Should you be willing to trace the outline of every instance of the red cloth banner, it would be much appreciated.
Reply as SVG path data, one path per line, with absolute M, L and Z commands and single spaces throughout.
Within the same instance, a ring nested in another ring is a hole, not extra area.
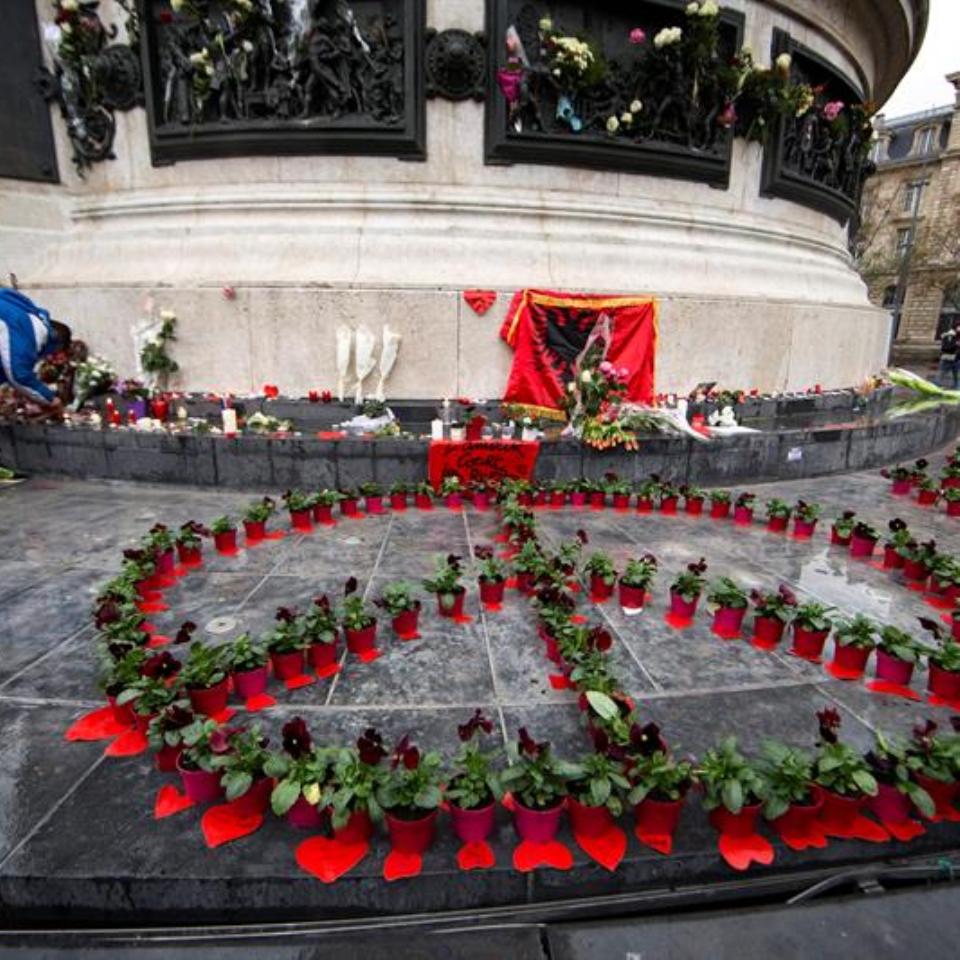
M 475 441 L 432 441 L 429 447 L 428 458 L 428 472 L 430 483 L 437 489 L 445 477 L 455 475 L 466 485 L 475 482 L 494 483 L 509 478 L 531 480 L 539 451 L 539 442 L 496 440 Z
M 656 300 L 648 298 L 561 293 L 526 289 L 515 294 L 501 330 L 501 336 L 516 352 L 503 401 L 525 407 L 533 414 L 554 417 L 562 416 L 562 405 L 567 383 L 573 378 L 573 364 L 585 346 L 588 336 L 601 314 L 609 315 L 613 332 L 607 358 L 614 366 L 630 370 L 627 399 L 634 402 L 649 404 L 654 400 L 655 360 L 658 331 L 658 305 Z

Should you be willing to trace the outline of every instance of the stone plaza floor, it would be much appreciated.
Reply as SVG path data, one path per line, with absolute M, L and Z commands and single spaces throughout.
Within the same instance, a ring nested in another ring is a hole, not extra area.
M 35 478 L 0 490 L 0 728 L 0 899 L 9 915 L 74 919 L 136 917 L 139 922 L 263 914 L 279 919 L 319 910 L 325 917 L 493 906 L 627 891 L 639 887 L 734 879 L 718 855 L 715 836 L 699 808 L 686 810 L 672 856 L 666 859 L 631 840 L 625 862 L 611 875 L 576 851 L 574 872 L 520 875 L 511 868 L 512 828 L 505 814 L 498 823 L 496 868 L 467 875 L 456 871 L 454 843 L 445 825 L 420 878 L 387 885 L 381 878 L 385 840 L 346 878 L 327 888 L 299 869 L 293 854 L 303 835 L 273 817 L 253 836 L 211 851 L 204 846 L 196 809 L 156 822 L 152 814 L 155 793 L 169 778 L 154 771 L 150 756 L 108 759 L 102 743 L 66 743 L 62 733 L 74 719 L 100 703 L 89 610 L 99 587 L 118 567 L 120 551 L 158 521 L 173 525 L 234 513 L 260 493 Z M 613 666 L 643 717 L 660 723 L 675 750 L 698 753 L 729 733 L 751 752 L 768 736 L 811 748 L 817 734 L 815 711 L 829 704 L 842 710 L 844 738 L 865 749 L 878 729 L 905 737 L 920 715 L 947 724 L 949 710 L 868 692 L 863 683 L 835 681 L 818 665 L 738 641 L 722 641 L 710 631 L 710 617 L 702 608 L 691 628 L 678 632 L 664 623 L 669 580 L 683 565 L 702 556 L 709 562 L 708 579 L 729 575 L 749 587 L 791 586 L 797 593 L 919 633 L 917 616 L 940 616 L 898 578 L 827 544 L 829 521 L 846 508 L 885 531 L 887 520 L 900 515 L 921 538 L 934 537 L 943 550 L 960 552 L 960 520 L 888 494 L 889 483 L 876 474 L 856 474 L 756 487 L 759 515 L 768 496 L 818 501 L 825 512 L 811 543 L 766 532 L 760 520 L 749 530 L 706 518 L 565 510 L 538 513 L 547 538 L 568 538 L 586 528 L 590 550 L 608 550 L 620 568 L 627 557 L 651 550 L 661 562 L 652 602 L 641 616 L 626 618 L 614 602 L 595 607 L 583 598 L 584 613 L 614 630 Z M 421 639 L 401 644 L 382 622 L 379 660 L 365 665 L 349 658 L 337 677 L 291 692 L 272 686 L 278 704 L 256 717 L 276 744 L 283 721 L 302 714 L 318 742 L 350 742 L 367 726 L 380 728 L 390 744 L 407 732 L 419 743 L 451 755 L 457 748 L 456 727 L 479 706 L 498 719 L 505 739 L 524 726 L 572 759 L 590 748 L 572 693 L 550 687 L 550 668 L 526 603 L 510 591 L 501 613 L 481 612 L 472 580 L 467 601 L 471 624 L 441 623 L 429 601 L 421 621 Z M 165 594 L 170 610 L 149 616 L 161 633 L 173 633 L 185 619 L 198 623 L 197 637 L 213 642 L 268 629 L 278 605 L 303 606 L 322 591 L 338 596 L 347 577 L 356 576 L 371 599 L 387 581 L 428 576 L 437 554 L 469 554 L 496 533 L 496 515 L 438 509 L 341 522 L 224 557 L 206 548 L 204 565 Z M 832 841 L 826 851 L 793 852 L 776 842 L 776 864 L 753 875 L 951 848 L 960 838 L 960 828 L 939 824 L 908 846 Z M 925 690 L 922 671 L 913 687 Z

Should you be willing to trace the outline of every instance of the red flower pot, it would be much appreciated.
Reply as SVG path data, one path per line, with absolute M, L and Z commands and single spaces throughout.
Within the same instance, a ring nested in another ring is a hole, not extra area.
M 150 402 L 151 413 L 154 419 L 162 421 L 166 421 L 169 410 L 169 403 L 165 400 L 159 399 L 155 399 Z
M 760 641 L 769 644 L 776 644 L 780 642 L 782 638 L 785 626 L 784 622 L 776 617 L 771 617 L 757 616 L 754 620 L 754 635 Z
M 713 519 L 724 519 L 730 516 L 731 505 L 729 501 L 724 502 L 711 502 L 710 517 Z
M 371 514 L 379 514 L 383 513 L 383 500 L 382 496 L 375 495 L 365 496 L 366 511 Z
M 477 415 L 465 424 L 465 439 L 468 441 L 478 441 L 482 439 L 483 431 L 487 421 L 485 417 L 481 415 Z
M 919 786 L 930 795 L 938 809 L 951 806 L 958 792 L 958 781 L 942 782 L 918 772 L 913 775 Z
M 929 571 L 924 563 L 910 559 L 905 559 L 903 566 L 903 574 L 905 579 L 911 581 L 921 581 L 926 580 L 929 575 Z
M 305 663 L 305 654 L 301 649 L 289 652 L 270 652 L 270 658 L 274 675 L 277 679 L 283 681 L 300 676 L 304 673 Z
M 307 647 L 307 654 L 311 665 L 315 671 L 320 671 L 336 663 L 338 658 L 338 645 L 336 641 L 332 643 L 314 643 Z
M 852 535 L 850 539 L 850 555 L 853 557 L 866 558 L 872 556 L 876 541 L 870 538 L 856 535 Z
M 776 516 L 774 517 L 770 517 L 767 522 L 767 529 L 771 532 L 783 532 L 787 529 L 789 517 Z
M 606 496 L 605 492 L 595 491 L 589 494 L 589 502 L 591 507 L 596 508 L 601 508 L 605 507 L 606 501 Z
M 265 692 L 268 682 L 268 670 L 266 664 L 253 669 L 233 672 L 234 689 L 238 697 L 245 700 Z
M 811 658 L 820 657 L 827 638 L 829 634 L 829 629 L 814 631 L 808 630 L 794 623 L 792 650 L 799 656 Z
M 805 521 L 798 518 L 794 520 L 794 534 L 798 537 L 809 538 L 813 536 L 816 528 L 817 520 L 809 521 Z
M 630 502 L 630 495 L 628 494 L 615 493 L 612 497 L 613 506 L 615 509 L 624 510 L 629 508 Z
M 534 592 L 536 580 L 534 573 L 524 571 L 516 573 L 517 589 L 521 593 L 529 595 Z
M 215 716 L 223 712 L 227 706 L 229 690 L 227 679 L 225 678 L 210 688 L 188 688 L 188 694 L 191 705 L 195 713 L 199 713 L 209 717 Z
M 216 551 L 224 552 L 232 552 L 236 550 L 237 534 L 236 529 L 213 534 Z
M 534 498 L 532 493 L 528 492 L 522 492 L 517 495 L 517 501 L 520 506 L 525 507 L 532 507 L 534 504 Z
M 659 508 L 662 513 L 667 514 L 676 514 L 678 506 L 678 497 L 666 497 L 661 500 Z
M 407 509 L 408 501 L 406 493 L 392 493 L 390 496 L 390 505 L 392 510 L 403 510 Z
M 571 829 L 575 834 L 590 837 L 599 836 L 608 831 L 613 825 L 613 817 L 606 806 L 589 806 L 582 803 L 573 797 L 568 797 L 567 808 L 571 824 Z
M 930 664 L 928 674 L 928 690 L 935 695 L 949 700 L 960 700 L 960 672 L 953 672 L 945 670 L 935 664 Z
M 545 810 L 535 810 L 525 807 L 517 798 L 514 811 L 514 828 L 520 839 L 537 843 L 545 843 L 554 839 L 560 824 L 564 806 L 560 800 L 552 807 Z
M 590 574 L 590 590 L 591 596 L 597 599 L 607 599 L 613 595 L 614 588 L 614 584 L 609 584 L 600 576 L 596 574 Z
M 734 506 L 734 522 L 743 525 L 750 525 L 753 521 L 753 512 L 752 508 L 740 506 Z
M 572 507 L 581 508 L 585 506 L 587 501 L 587 494 L 583 491 L 572 491 L 570 494 L 570 502 Z
M 322 812 L 316 805 L 310 805 L 301 794 L 290 808 L 286 815 L 286 819 L 289 824 L 297 829 L 308 830 L 319 830 L 323 825 L 324 818 Z
M 177 544 L 177 550 L 180 563 L 187 566 L 192 565 L 196 565 L 201 562 L 202 556 L 200 547 L 186 544 Z
M 265 814 L 270 803 L 271 794 L 274 786 L 274 779 L 262 775 L 255 780 L 245 793 L 236 799 L 243 800 L 249 804 L 251 810 L 257 813 Z
M 388 831 L 391 841 L 392 849 L 400 853 L 421 854 L 425 852 L 432 846 L 435 835 L 438 810 L 433 810 L 421 818 L 414 820 L 403 820 L 387 812 L 385 816 Z
M 417 605 L 412 609 L 405 610 L 398 614 L 392 618 L 392 627 L 396 634 L 411 634 L 417 632 L 420 612 L 420 602 L 416 601 Z
M 884 783 L 879 783 L 877 795 L 869 798 L 868 803 L 869 808 L 880 820 L 895 823 L 901 823 L 910 818 L 912 804 L 908 797 L 892 786 Z
M 904 567 L 905 561 L 903 557 L 897 552 L 896 548 L 890 545 L 884 545 L 884 557 L 883 564 L 886 569 L 900 569 Z
M 553 507 L 563 507 L 566 502 L 566 493 L 563 491 L 552 491 L 550 495 L 550 505 Z
M 636 827 L 642 832 L 649 834 L 665 836 L 672 836 L 675 832 L 683 810 L 685 798 L 672 801 L 663 801 L 654 799 L 649 796 L 634 807 L 634 819 Z
M 348 651 L 354 654 L 362 654 L 374 649 L 376 645 L 377 624 L 375 622 L 359 630 L 348 628 L 344 628 L 344 632 Z
M 313 506 L 313 519 L 316 523 L 328 525 L 333 522 L 333 509 L 332 505 L 318 503 Z
M 462 496 L 456 492 L 452 494 L 449 494 L 444 497 L 444 502 L 446 507 L 451 510 L 462 509 Z
M 642 609 L 645 605 L 645 593 L 644 589 L 622 583 L 619 584 L 619 596 L 621 607 L 628 609 Z
M 695 597 L 691 600 L 687 600 L 675 591 L 671 589 L 670 593 L 671 603 L 671 613 L 678 617 L 689 619 L 693 618 L 696 612 L 699 599 L 699 595 Z
M 465 843 L 486 841 L 492 831 L 495 824 L 495 805 L 492 801 L 486 806 L 470 810 L 462 809 L 451 802 L 449 810 L 453 829 L 460 841 Z
M 175 570 L 175 554 L 172 548 L 163 552 L 156 557 L 156 574 L 163 577 L 172 576 Z
M 373 825 L 368 812 L 364 809 L 352 812 L 348 821 L 344 826 L 334 831 L 334 835 L 341 843 L 357 843 L 368 840 L 373 835 Z
M 200 804 L 212 802 L 221 799 L 224 794 L 224 789 L 220 783 L 221 773 L 202 770 L 192 770 L 184 769 L 181 756 L 176 763 L 186 795 L 195 803 Z
M 654 506 L 653 501 L 647 498 L 642 498 L 638 497 L 637 502 L 637 512 L 639 513 L 648 514 L 653 512 Z
M 457 618 L 463 616 L 464 605 L 466 593 L 465 589 L 463 587 L 453 595 L 453 602 L 451 606 L 445 606 L 439 594 L 437 596 L 437 605 L 440 616 L 447 618 Z
M 266 531 L 266 521 L 252 521 L 244 520 L 243 522 L 246 539 L 250 541 L 258 541 L 264 539 Z
M 847 828 L 851 826 L 865 803 L 866 797 L 860 794 L 854 795 L 841 795 L 826 789 L 822 789 L 822 819 L 834 823 L 841 828 Z
M 358 500 L 355 498 L 348 498 L 340 501 L 340 506 L 341 514 L 345 516 L 354 516 L 358 515 Z
M 960 477 L 947 477 L 942 480 L 941 485 L 941 489 L 955 488 L 960 487 Z
M 851 535 L 843 536 L 837 532 L 836 527 L 831 527 L 831 544 L 841 546 L 849 546 L 851 542 Z
M 703 511 L 703 504 L 704 502 L 702 498 L 689 498 L 685 500 L 685 512 L 689 515 L 700 516 Z
M 114 720 L 119 724 L 132 727 L 136 723 L 136 718 L 131 703 L 118 704 L 115 696 L 108 696 L 108 700 Z
M 907 495 L 912 491 L 912 482 L 909 478 L 905 480 L 894 480 L 891 484 L 891 493 L 898 496 Z
M 740 632 L 743 620 L 746 613 L 746 608 L 742 608 L 720 607 L 715 611 L 714 616 L 713 627 L 716 632 L 723 634 L 735 634 Z
M 960 501 L 950 501 L 948 500 L 946 504 L 946 514 L 951 517 L 960 516 Z
M 882 649 L 878 649 L 876 658 L 875 675 L 877 679 L 905 686 L 909 685 L 916 665 L 893 656 Z
M 833 656 L 833 661 L 837 666 L 848 670 L 862 672 L 865 668 L 870 655 L 870 649 L 847 645 L 836 644 Z
M 480 598 L 483 603 L 488 604 L 499 604 L 503 602 L 505 585 L 504 580 L 495 581 L 491 581 L 480 578 L 479 583 Z
M 308 530 L 312 529 L 311 512 L 310 508 L 302 510 L 293 510 L 289 511 L 291 520 L 291 524 L 294 529 L 303 530 Z
M 960 618 L 952 615 L 951 624 L 951 635 L 954 640 L 960 641 Z
M 478 491 L 473 493 L 473 505 L 476 510 L 482 512 L 487 512 L 490 508 L 490 494 L 485 491 Z
M 918 491 L 917 501 L 919 505 L 927 506 L 935 504 L 937 502 L 939 495 L 938 491 L 922 489 Z
M 743 806 L 739 813 L 733 814 L 722 806 L 708 812 L 711 825 L 718 831 L 736 837 L 746 837 L 756 832 L 756 822 L 761 810 L 761 803 Z
M 546 490 L 537 490 L 534 495 L 533 505 L 537 507 L 543 507 L 547 505 L 548 495 Z
M 176 771 L 179 758 L 183 748 L 180 745 L 172 746 L 166 744 L 154 755 L 155 765 L 158 771 L 167 773 Z
M 811 802 L 807 804 L 791 804 L 786 813 L 771 822 L 776 828 L 800 834 L 808 834 L 813 825 L 819 817 L 824 805 L 822 792 L 818 787 L 811 787 Z
M 432 509 L 432 499 L 429 494 L 421 493 L 417 493 L 415 496 L 415 505 L 418 509 L 427 510 Z

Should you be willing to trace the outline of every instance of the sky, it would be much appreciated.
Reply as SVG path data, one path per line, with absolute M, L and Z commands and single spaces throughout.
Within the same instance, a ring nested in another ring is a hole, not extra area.
M 911 68 L 881 111 L 888 120 L 903 115 L 953 103 L 955 94 L 953 87 L 943 79 L 946 74 L 960 70 L 960 0 L 931 0 L 930 18 L 924 41 L 918 56 Z

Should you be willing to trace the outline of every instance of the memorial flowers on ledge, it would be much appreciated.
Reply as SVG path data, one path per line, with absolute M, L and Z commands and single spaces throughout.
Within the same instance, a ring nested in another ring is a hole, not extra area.
M 348 650 L 355 654 L 363 654 L 373 650 L 376 645 L 376 635 L 377 621 L 370 608 L 361 595 L 357 593 L 358 585 L 356 578 L 352 577 L 345 583 L 344 598 L 339 609 L 339 619 L 345 633 Z
M 378 821 L 382 819 L 383 812 L 377 797 L 378 790 L 387 777 L 387 771 L 380 762 L 388 756 L 381 734 L 374 728 L 368 728 L 358 739 L 354 748 L 343 748 L 335 752 L 332 773 L 328 778 L 320 804 L 330 807 L 332 824 L 340 839 L 367 839 L 372 832 L 371 820 Z
M 656 574 L 658 567 L 658 562 L 654 554 L 648 553 L 639 558 L 632 558 L 627 561 L 620 579 L 619 590 L 619 597 L 621 605 L 624 609 L 634 611 L 642 610 L 645 605 L 647 592 Z
M 486 840 L 493 828 L 495 817 L 495 802 L 503 796 L 503 789 L 499 772 L 495 765 L 499 758 L 498 748 L 483 749 L 480 736 L 493 734 L 494 723 L 478 709 L 467 722 L 458 726 L 458 736 L 462 744 L 451 764 L 445 796 L 449 803 L 452 824 L 455 832 L 462 842 L 474 842 Z
M 461 582 L 464 574 L 460 556 L 450 554 L 445 557 L 437 557 L 434 576 L 423 581 L 424 588 L 437 596 L 438 610 L 441 616 L 449 618 L 457 618 L 463 616 L 463 608 L 466 591 Z
M 387 612 L 392 619 L 392 626 L 395 632 L 402 637 L 417 633 L 419 615 L 422 605 L 420 600 L 413 596 L 413 584 L 403 581 L 388 584 L 383 588 L 380 598 L 374 601 L 375 605 Z
M 423 853 L 431 846 L 434 838 L 438 810 L 444 797 L 441 788 L 443 781 L 441 756 L 434 752 L 422 753 L 406 734 L 396 745 L 392 754 L 389 772 L 377 790 L 377 801 L 386 813 L 386 821 L 393 849 L 403 853 Z
M 485 604 L 499 604 L 503 602 L 506 574 L 506 564 L 497 557 L 493 547 L 477 545 L 474 549 L 474 556 L 478 563 L 478 577 L 481 602 Z
M 699 561 L 688 564 L 685 570 L 681 571 L 675 578 L 670 587 L 671 607 L 671 613 L 678 617 L 686 619 L 692 618 L 696 612 L 698 602 L 705 585 L 704 575 L 708 565 L 703 557 Z
M 710 823 L 719 831 L 724 832 L 728 830 L 741 834 L 753 832 L 753 828 L 767 794 L 768 786 L 759 768 L 739 752 L 736 737 L 728 737 L 706 752 L 696 769 L 696 778 L 703 791 L 703 807 L 710 812 Z
M 326 816 L 319 806 L 333 758 L 333 751 L 315 748 L 307 725 L 301 717 L 294 717 L 282 726 L 283 753 L 272 753 L 264 766 L 264 773 L 275 781 L 270 800 L 273 812 L 278 816 L 285 816 L 290 825 L 300 829 L 321 829 Z

